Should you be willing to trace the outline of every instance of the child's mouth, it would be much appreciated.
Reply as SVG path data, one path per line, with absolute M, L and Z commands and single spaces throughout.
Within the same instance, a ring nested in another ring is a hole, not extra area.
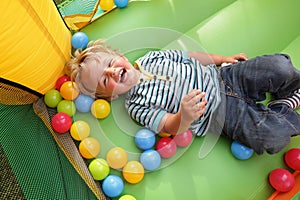
M 122 69 L 119 75 L 120 79 L 119 80 L 122 84 L 124 82 L 126 70 L 124 69 Z

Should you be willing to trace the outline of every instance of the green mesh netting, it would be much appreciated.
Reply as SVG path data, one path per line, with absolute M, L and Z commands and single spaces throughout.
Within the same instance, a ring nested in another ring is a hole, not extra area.
M 34 112 L 32 104 L 16 106 L 12 105 L 6 105 L 0 104 L 0 142 L 11 168 L 22 191 L 27 199 L 97 199 L 72 166 L 63 153 L 58 147 L 45 125 Z M 11 191 L 15 191 L 15 184 L 9 179 L 1 180 L 0 198 L 12 196 Z M 1 164 L 1 168 L 4 166 L 9 172 L 9 169 Z M 2 168 L 1 176 L 4 173 Z M 20 191 L 15 192 L 20 193 Z
M 60 12 L 63 17 L 71 15 L 84 14 L 88 14 L 92 13 L 96 5 L 98 5 L 99 0 L 66 0 L 62 1 L 56 1 L 57 6 Z

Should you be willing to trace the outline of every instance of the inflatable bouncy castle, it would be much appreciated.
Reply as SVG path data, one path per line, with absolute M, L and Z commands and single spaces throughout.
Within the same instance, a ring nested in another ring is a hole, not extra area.
M 140 200 L 167 199 L 220 199 L 224 200 L 239 199 L 255 200 L 260 199 L 299 199 L 299 187 L 295 187 L 292 193 L 277 192 L 270 184 L 268 178 L 271 171 L 277 168 L 283 168 L 293 172 L 284 162 L 283 156 L 290 148 L 300 148 L 300 137 L 292 137 L 289 145 L 279 153 L 274 155 L 254 155 L 246 160 L 237 159 L 230 151 L 231 142 L 228 138 L 220 137 L 208 145 L 209 138 L 196 136 L 188 147 L 179 148 L 174 157 L 163 160 L 161 167 L 156 170 L 145 173 L 142 181 L 135 183 L 125 182 L 119 170 L 111 169 L 111 174 L 121 177 L 124 182 L 123 190 L 116 196 L 107 194 L 103 189 L 103 181 L 95 180 L 88 168 L 91 160 L 83 158 L 78 150 L 78 142 L 73 140 L 69 133 L 59 134 L 51 127 L 51 118 L 57 113 L 56 109 L 47 107 L 44 102 L 44 95 L 55 86 L 57 79 L 65 74 L 65 64 L 70 58 L 73 51 L 71 42 L 72 34 L 79 31 L 85 33 L 91 41 L 104 37 L 110 46 L 118 48 L 132 61 L 145 53 L 148 49 L 158 49 L 181 48 L 185 50 L 199 50 L 217 54 L 230 55 L 243 52 L 252 57 L 263 54 L 286 53 L 290 55 L 295 66 L 300 69 L 299 51 L 300 47 L 300 14 L 298 10 L 300 2 L 296 0 L 265 0 L 192 0 L 188 1 L 174 0 L 137 0 L 129 1 L 126 7 L 119 8 L 115 5 L 101 11 L 101 6 L 107 0 L 93 1 L 77 0 L 61 1 L 65 4 L 50 0 L 1 0 L 1 19 L 0 96 L 0 199 L 117 199 L 125 195 L 132 195 L 122 198 L 129 200 L 134 198 Z M 77 112 L 72 119 L 89 121 L 93 136 L 100 141 L 100 151 L 99 158 L 104 158 L 110 148 L 117 146 L 127 150 L 129 160 L 136 160 L 141 153 L 134 143 L 134 136 L 137 131 L 143 128 L 131 120 L 123 107 L 124 97 L 110 103 L 111 113 L 104 119 L 95 119 L 88 113 Z M 75 8 L 75 3 L 84 11 L 73 12 Z M 208 152 L 201 151 L 205 145 L 211 146 Z M 300 184 L 298 172 L 296 181 L 296 186 Z

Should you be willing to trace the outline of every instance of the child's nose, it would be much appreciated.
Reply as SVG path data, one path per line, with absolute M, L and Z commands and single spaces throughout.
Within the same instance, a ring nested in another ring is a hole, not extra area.
M 110 68 L 106 69 L 107 76 L 108 75 L 112 77 L 114 77 L 116 74 L 116 70 L 112 68 Z

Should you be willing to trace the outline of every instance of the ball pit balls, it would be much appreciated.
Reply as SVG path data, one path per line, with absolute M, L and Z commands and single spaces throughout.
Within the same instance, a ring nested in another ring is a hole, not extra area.
M 139 182 L 143 179 L 144 175 L 144 169 L 141 163 L 137 161 L 129 161 L 124 167 L 122 171 L 123 176 L 124 178 L 128 183 L 135 184 Z
M 113 175 L 108 175 L 104 180 L 102 184 L 102 189 L 106 196 L 111 197 L 111 198 L 119 196 L 122 192 L 124 188 L 124 183 L 122 179 L 119 176 L 115 175 L 111 174 Z
M 91 159 L 96 157 L 99 154 L 100 150 L 100 145 L 97 139 L 91 137 L 87 137 L 80 142 L 79 147 L 79 151 L 82 156 L 83 157 L 87 159 Z
M 63 76 L 62 76 L 57 79 L 55 87 L 57 91 L 58 90 L 59 91 L 63 83 L 68 82 L 66 81 L 70 81 L 70 77 L 65 75 Z
M 126 195 L 121 196 L 119 199 L 120 200 L 136 200 L 136 198 L 131 195 L 126 194 Z
M 100 119 L 106 118 L 109 115 L 110 111 L 110 105 L 106 100 L 102 99 L 96 99 L 98 100 L 94 101 L 91 107 L 91 112 L 95 118 Z
M 114 147 L 109 150 L 106 156 L 106 159 L 110 167 L 114 169 L 119 169 L 123 167 L 124 167 L 128 160 L 128 156 L 126 151 L 123 148 L 119 147 Z
M 295 185 L 295 181 L 294 177 L 288 170 L 280 168 L 277 168 L 272 171 L 269 176 L 269 181 L 272 187 L 278 191 L 281 192 L 287 192 L 291 190 L 294 186 Z
M 63 100 L 59 102 L 57 106 L 57 112 L 63 112 L 67 114 L 71 117 L 75 114 L 76 110 L 76 107 L 74 102 L 69 100 Z
M 137 146 L 139 148 L 143 150 L 151 149 L 155 144 L 156 141 L 155 134 L 151 131 L 147 129 L 142 129 L 138 131 L 135 136 L 135 143 Z
M 91 173 L 91 174 L 95 180 L 99 181 L 104 179 L 109 175 L 110 171 L 110 169 L 107 162 L 104 159 L 100 158 L 96 158 L 90 163 L 88 168 Z
M 190 130 L 188 130 L 180 134 L 178 134 L 173 136 L 173 139 L 177 145 L 177 146 L 181 147 L 185 147 L 191 144 L 192 140 L 193 140 L 193 136 Z
M 67 132 L 70 128 L 72 124 L 72 118 L 68 115 L 65 113 L 56 113 L 52 118 L 51 123 L 52 127 L 56 132 L 61 134 Z
M 253 149 L 252 149 L 241 144 L 236 141 L 233 141 L 231 145 L 231 151 L 232 153 L 237 159 L 242 160 L 246 160 L 250 158 L 253 154 L 254 153 Z
M 77 98 L 75 99 L 75 103 L 76 109 L 80 112 L 85 113 L 90 112 L 92 104 L 93 104 L 94 100 L 92 97 L 82 94 L 79 94 Z
M 176 152 L 177 151 L 177 147 L 175 141 L 173 139 L 166 137 L 159 139 L 156 145 L 156 149 L 162 158 L 169 158 L 173 156 Z
M 76 83 L 71 81 L 65 81 L 67 82 L 63 83 L 60 89 L 61 96 L 65 99 L 68 100 L 72 100 L 76 99 L 79 94 L 79 91 L 76 86 Z
M 75 140 L 80 141 L 86 138 L 90 135 L 90 128 L 89 124 L 84 121 L 80 120 L 76 121 L 71 125 L 70 131 L 71 137 Z
M 140 161 L 143 166 L 145 170 L 152 171 L 156 169 L 160 166 L 161 162 L 161 158 L 159 153 L 155 150 L 150 149 L 143 152 L 140 157 Z
M 285 153 L 284 159 L 287 166 L 294 170 L 299 171 L 300 169 L 300 148 L 293 148 L 289 150 Z
M 59 102 L 62 101 L 62 97 L 59 91 L 54 89 L 47 91 L 44 97 L 44 102 L 48 107 L 52 108 L 56 108 Z
M 114 0 L 114 4 L 119 8 L 123 8 L 127 6 L 128 4 L 128 0 Z
M 111 10 L 113 8 L 114 4 L 114 0 L 101 0 L 100 2 L 100 6 L 102 10 L 107 11 Z
M 83 32 L 77 32 L 74 34 L 73 35 L 71 39 L 71 43 L 73 47 L 73 48 L 78 49 L 83 49 L 87 47 L 88 41 L 88 36 Z

